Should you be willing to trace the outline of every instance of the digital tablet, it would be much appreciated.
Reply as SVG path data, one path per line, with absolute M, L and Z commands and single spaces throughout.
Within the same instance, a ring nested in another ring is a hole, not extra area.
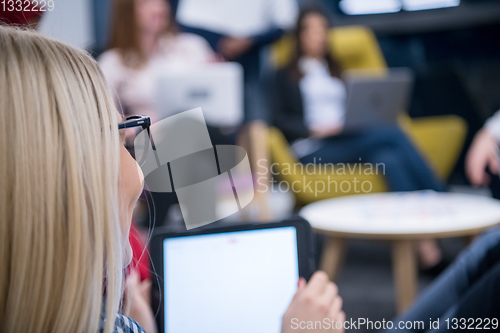
M 242 224 L 177 233 L 158 232 L 153 236 L 150 247 L 153 264 L 158 278 L 153 278 L 153 309 L 157 310 L 157 320 L 159 332 L 178 333 L 256 333 L 280 333 L 282 317 L 296 291 L 299 276 L 309 279 L 314 269 L 314 262 L 311 227 L 304 219 L 297 218 L 291 220 L 275 223 Z

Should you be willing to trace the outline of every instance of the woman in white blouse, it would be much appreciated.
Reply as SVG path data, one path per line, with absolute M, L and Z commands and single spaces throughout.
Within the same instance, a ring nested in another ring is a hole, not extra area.
M 193 34 L 178 32 L 172 15 L 169 2 L 165 0 L 114 0 L 109 49 L 100 56 L 98 60 L 107 82 L 113 95 L 116 107 L 125 116 L 137 114 L 149 116 L 153 124 L 159 120 L 160 116 L 157 106 L 157 82 L 159 74 L 169 71 L 181 71 L 198 65 L 202 65 L 216 61 L 216 55 L 204 38 Z M 177 203 L 176 195 L 171 193 L 151 193 L 155 206 L 154 218 L 157 225 L 163 224 L 171 206 Z
M 398 126 L 376 126 L 356 131 L 343 132 L 346 98 L 346 87 L 340 78 L 341 69 L 334 56 L 329 52 L 328 37 L 329 23 L 325 15 L 318 9 L 311 8 L 301 11 L 298 19 L 295 36 L 297 41 L 295 53 L 291 62 L 288 66 L 278 71 L 276 77 L 273 119 L 273 124 L 280 129 L 291 144 L 302 163 L 367 163 L 384 165 L 383 173 L 388 184 L 389 189 L 393 191 L 411 191 L 427 189 L 445 191 L 447 187 L 438 180 L 410 141 Z M 441 253 L 435 242 L 421 242 L 420 248 L 422 267 L 440 269 Z
M 110 40 L 110 48 L 99 57 L 100 66 L 115 97 L 115 102 L 125 115 L 132 114 L 143 114 L 149 116 L 153 122 L 159 118 L 155 108 L 156 88 L 156 74 L 167 70 L 179 70 L 200 64 L 204 64 L 215 61 L 216 57 L 210 46 L 202 37 L 192 34 L 177 32 L 171 13 L 169 3 L 164 0 L 114 0 L 114 6 Z

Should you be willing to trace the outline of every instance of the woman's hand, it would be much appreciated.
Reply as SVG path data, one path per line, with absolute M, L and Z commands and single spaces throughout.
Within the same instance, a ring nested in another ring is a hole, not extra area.
M 151 281 L 149 280 L 140 281 L 139 271 L 132 270 L 125 280 L 124 301 L 124 315 L 133 319 L 148 333 L 157 333 L 157 328 L 150 302 L 151 286 Z
M 343 129 L 343 126 L 335 126 L 337 127 L 319 128 L 311 128 L 310 130 L 311 136 L 318 138 L 324 138 L 328 137 L 335 136 L 341 133 Z
M 230 61 L 235 59 L 247 52 L 253 45 L 252 38 L 243 38 L 227 37 L 222 38 L 217 46 L 218 50 L 224 58 Z
M 338 288 L 334 283 L 330 282 L 326 273 L 320 271 L 315 273 L 307 284 L 303 278 L 300 278 L 298 289 L 288 309 L 283 317 L 282 328 L 281 333 L 296 333 L 305 332 L 309 333 L 332 332 L 344 332 L 343 328 L 332 330 L 333 327 L 343 327 L 345 319 L 345 314 L 342 310 L 342 299 L 338 294 Z M 312 323 L 313 327 L 316 322 L 321 322 L 321 327 L 311 328 L 307 323 Z M 342 323 L 342 325 L 334 326 L 338 322 Z
M 489 133 L 487 129 L 483 128 L 476 134 L 467 154 L 465 163 L 466 173 L 473 186 L 486 186 L 489 184 L 490 178 L 487 172 L 485 171 L 487 166 L 493 174 L 498 174 L 499 168 L 499 164 L 497 152 L 498 152 L 498 144 L 496 139 Z

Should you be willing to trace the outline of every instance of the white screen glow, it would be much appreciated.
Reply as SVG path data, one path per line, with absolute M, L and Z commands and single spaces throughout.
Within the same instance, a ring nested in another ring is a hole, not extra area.
M 427 10 L 431 9 L 444 8 L 454 7 L 459 6 L 461 0 L 403 0 L 403 9 L 409 11 Z
M 375 14 L 394 13 L 402 10 L 411 11 L 427 10 L 432 9 L 455 7 L 460 6 L 460 0 L 375 0 L 341 0 L 339 3 L 340 8 L 345 14 L 352 15 L 362 15 Z
M 165 314 L 165 333 L 275 333 L 281 330 L 281 319 L 289 304 L 297 288 L 298 277 L 298 262 L 296 232 L 294 227 L 276 228 L 164 239 L 164 280 Z

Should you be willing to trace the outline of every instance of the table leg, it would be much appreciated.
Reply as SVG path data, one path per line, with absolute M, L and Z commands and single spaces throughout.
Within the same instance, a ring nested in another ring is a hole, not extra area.
M 393 246 L 393 271 L 396 290 L 397 308 L 398 313 L 401 314 L 411 306 L 416 296 L 418 274 L 417 276 L 417 266 L 416 255 L 413 242 L 408 240 L 401 240 L 399 241 L 394 241 Z
M 327 237 L 325 246 L 324 246 L 320 264 L 320 269 L 326 272 L 330 278 L 333 282 L 338 276 L 344 258 L 345 250 L 345 239 L 341 238 L 333 237 Z
M 467 237 L 466 238 L 467 244 L 469 245 L 475 241 L 479 236 L 478 234 L 473 234 L 475 235 L 471 235 Z

